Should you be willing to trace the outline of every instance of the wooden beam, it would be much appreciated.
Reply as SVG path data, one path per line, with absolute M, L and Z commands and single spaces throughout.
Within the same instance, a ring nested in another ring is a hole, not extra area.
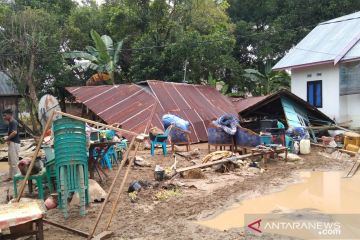
M 47 219 L 43 219 L 43 222 L 50 225 L 60 228 L 65 230 L 76 234 L 82 237 L 87 238 L 89 234 L 80 230 L 75 229 L 70 227 L 65 226 L 59 223 L 57 223 Z
M 136 158 L 136 154 L 140 145 L 139 141 L 136 145 L 134 152 L 134 156 L 131 158 L 124 176 L 118 191 L 116 199 L 113 203 L 113 204 L 110 216 L 109 216 L 107 224 L 105 230 L 108 230 L 112 220 L 114 214 L 117 207 L 118 203 L 126 181 L 129 173 L 132 167 L 133 163 Z
M 95 232 L 102 215 L 104 211 L 106 205 L 109 199 L 121 171 L 121 170 L 125 164 L 126 160 L 127 159 L 132 148 L 135 142 L 135 137 L 133 137 L 130 144 L 118 169 L 111 185 L 105 198 L 104 202 L 103 202 L 99 213 L 96 220 L 93 228 L 88 237 L 88 240 L 90 240 L 93 236 Z
M 65 113 L 60 111 L 56 111 L 56 113 L 61 115 L 67 117 L 77 120 L 92 124 L 94 125 L 103 127 L 117 131 L 128 134 L 135 136 L 139 135 L 139 134 L 134 132 L 119 128 L 106 124 L 101 123 L 87 119 L 72 115 L 72 114 Z

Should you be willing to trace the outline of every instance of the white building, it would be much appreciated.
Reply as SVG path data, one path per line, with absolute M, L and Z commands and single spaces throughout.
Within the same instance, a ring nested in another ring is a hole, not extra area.
M 291 91 L 295 94 L 316 107 L 331 118 L 339 122 L 343 122 L 352 120 L 351 127 L 356 128 L 360 127 L 360 20 L 360 12 L 337 18 L 320 24 L 316 27 L 301 41 L 293 48 L 274 66 L 274 70 L 286 69 L 291 70 Z

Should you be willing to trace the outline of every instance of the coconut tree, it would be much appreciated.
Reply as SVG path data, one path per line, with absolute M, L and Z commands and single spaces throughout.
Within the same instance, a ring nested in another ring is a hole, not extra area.
M 66 52 L 63 54 L 64 58 L 69 59 L 73 59 L 77 60 L 73 66 L 73 68 L 80 68 L 84 70 L 91 69 L 97 72 L 97 76 L 93 76 L 92 79 L 105 80 L 111 80 L 114 85 L 115 83 L 114 78 L 114 74 L 117 70 L 117 64 L 119 60 L 120 54 L 122 47 L 123 41 L 117 42 L 114 47 L 113 41 L 110 36 L 104 35 L 100 36 L 95 30 L 91 30 L 90 34 L 95 46 L 87 46 L 85 51 L 76 51 Z

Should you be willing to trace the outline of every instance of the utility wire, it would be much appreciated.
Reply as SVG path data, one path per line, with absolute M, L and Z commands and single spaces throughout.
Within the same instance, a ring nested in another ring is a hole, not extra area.
M 126 51 L 138 51 L 156 49 L 160 48 L 164 48 L 170 46 L 180 45 L 182 43 L 176 42 L 172 43 L 171 43 L 159 45 L 147 46 L 135 48 L 128 48 L 120 50 L 123 52 Z M 72 51 L 62 51 L 56 50 L 52 51 L 44 50 L 40 50 L 36 52 L 38 53 L 53 54 L 59 54 L 75 52 L 87 52 L 85 51 L 76 50 Z M 202 44 L 218 42 L 222 41 L 231 40 L 230 38 L 219 38 L 221 39 L 217 39 L 202 41 L 192 42 L 191 45 L 194 46 Z M 268 35 L 269 33 L 267 32 L 256 32 L 258 33 L 254 33 L 246 35 L 233 35 L 228 37 L 230 37 L 234 36 L 236 38 L 249 38 L 260 35 Z M 299 29 L 303 29 L 305 28 L 312 27 L 315 25 L 313 25 L 304 27 L 303 26 L 291 29 L 285 29 L 270 33 L 270 34 L 285 32 L 291 31 L 295 31 Z M 26 53 L 0 53 L 0 56 L 17 56 L 26 55 Z M 96 50 L 92 52 L 96 52 L 100 53 L 102 51 Z M 280 44 L 271 44 L 274 45 L 280 46 Z
M 272 34 L 291 31 L 296 31 L 301 29 L 312 28 L 316 26 L 320 26 L 334 23 L 350 21 L 356 19 L 360 19 L 360 17 L 356 17 L 337 21 L 327 23 L 327 22 L 322 23 L 315 25 L 301 26 L 291 29 L 286 29 L 278 30 L 275 32 L 269 32 Z M 164 48 L 170 46 L 180 45 L 182 43 L 176 42 L 172 43 L 159 45 L 147 46 L 135 48 L 129 48 L 120 50 L 123 52 L 126 51 L 138 51 L 156 49 L 160 48 Z M 55 54 L 59 54 L 77 52 L 86 52 L 84 51 L 77 50 L 73 51 L 62 51 L 56 50 L 52 51 L 44 50 L 40 50 L 36 53 Z M 230 38 L 222 38 L 218 39 L 204 41 L 200 41 L 191 43 L 192 46 L 194 46 L 202 44 L 218 42 L 222 41 L 231 40 Z M 337 56 L 338 54 L 326 52 L 318 51 L 315 50 L 296 47 L 293 47 L 293 49 L 329 55 L 333 56 Z M 260 35 L 265 35 L 269 33 L 265 31 L 266 32 L 259 32 L 246 35 L 232 35 L 236 38 L 249 38 Z M 0 53 L 0 56 L 17 56 L 26 55 L 26 53 Z M 282 45 L 273 43 L 271 45 L 280 46 Z M 96 50 L 92 52 L 100 52 L 102 51 Z

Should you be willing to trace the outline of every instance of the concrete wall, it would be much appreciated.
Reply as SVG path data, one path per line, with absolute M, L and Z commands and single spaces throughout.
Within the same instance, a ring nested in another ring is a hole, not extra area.
M 347 121 L 352 120 L 351 127 L 354 128 L 360 128 L 360 105 L 359 107 L 360 101 L 360 94 L 351 94 L 353 95 L 348 95 L 340 96 L 340 116 L 341 116 L 339 121 L 343 122 Z
M 331 64 L 325 64 L 327 65 L 322 65 L 296 69 L 292 69 L 291 84 L 291 90 L 292 92 L 306 101 L 307 99 L 307 82 L 310 81 L 322 80 L 322 103 L 323 107 L 319 109 L 329 117 L 338 121 L 340 117 L 340 107 L 339 84 L 339 67 Z M 318 76 L 319 73 L 322 76 Z

